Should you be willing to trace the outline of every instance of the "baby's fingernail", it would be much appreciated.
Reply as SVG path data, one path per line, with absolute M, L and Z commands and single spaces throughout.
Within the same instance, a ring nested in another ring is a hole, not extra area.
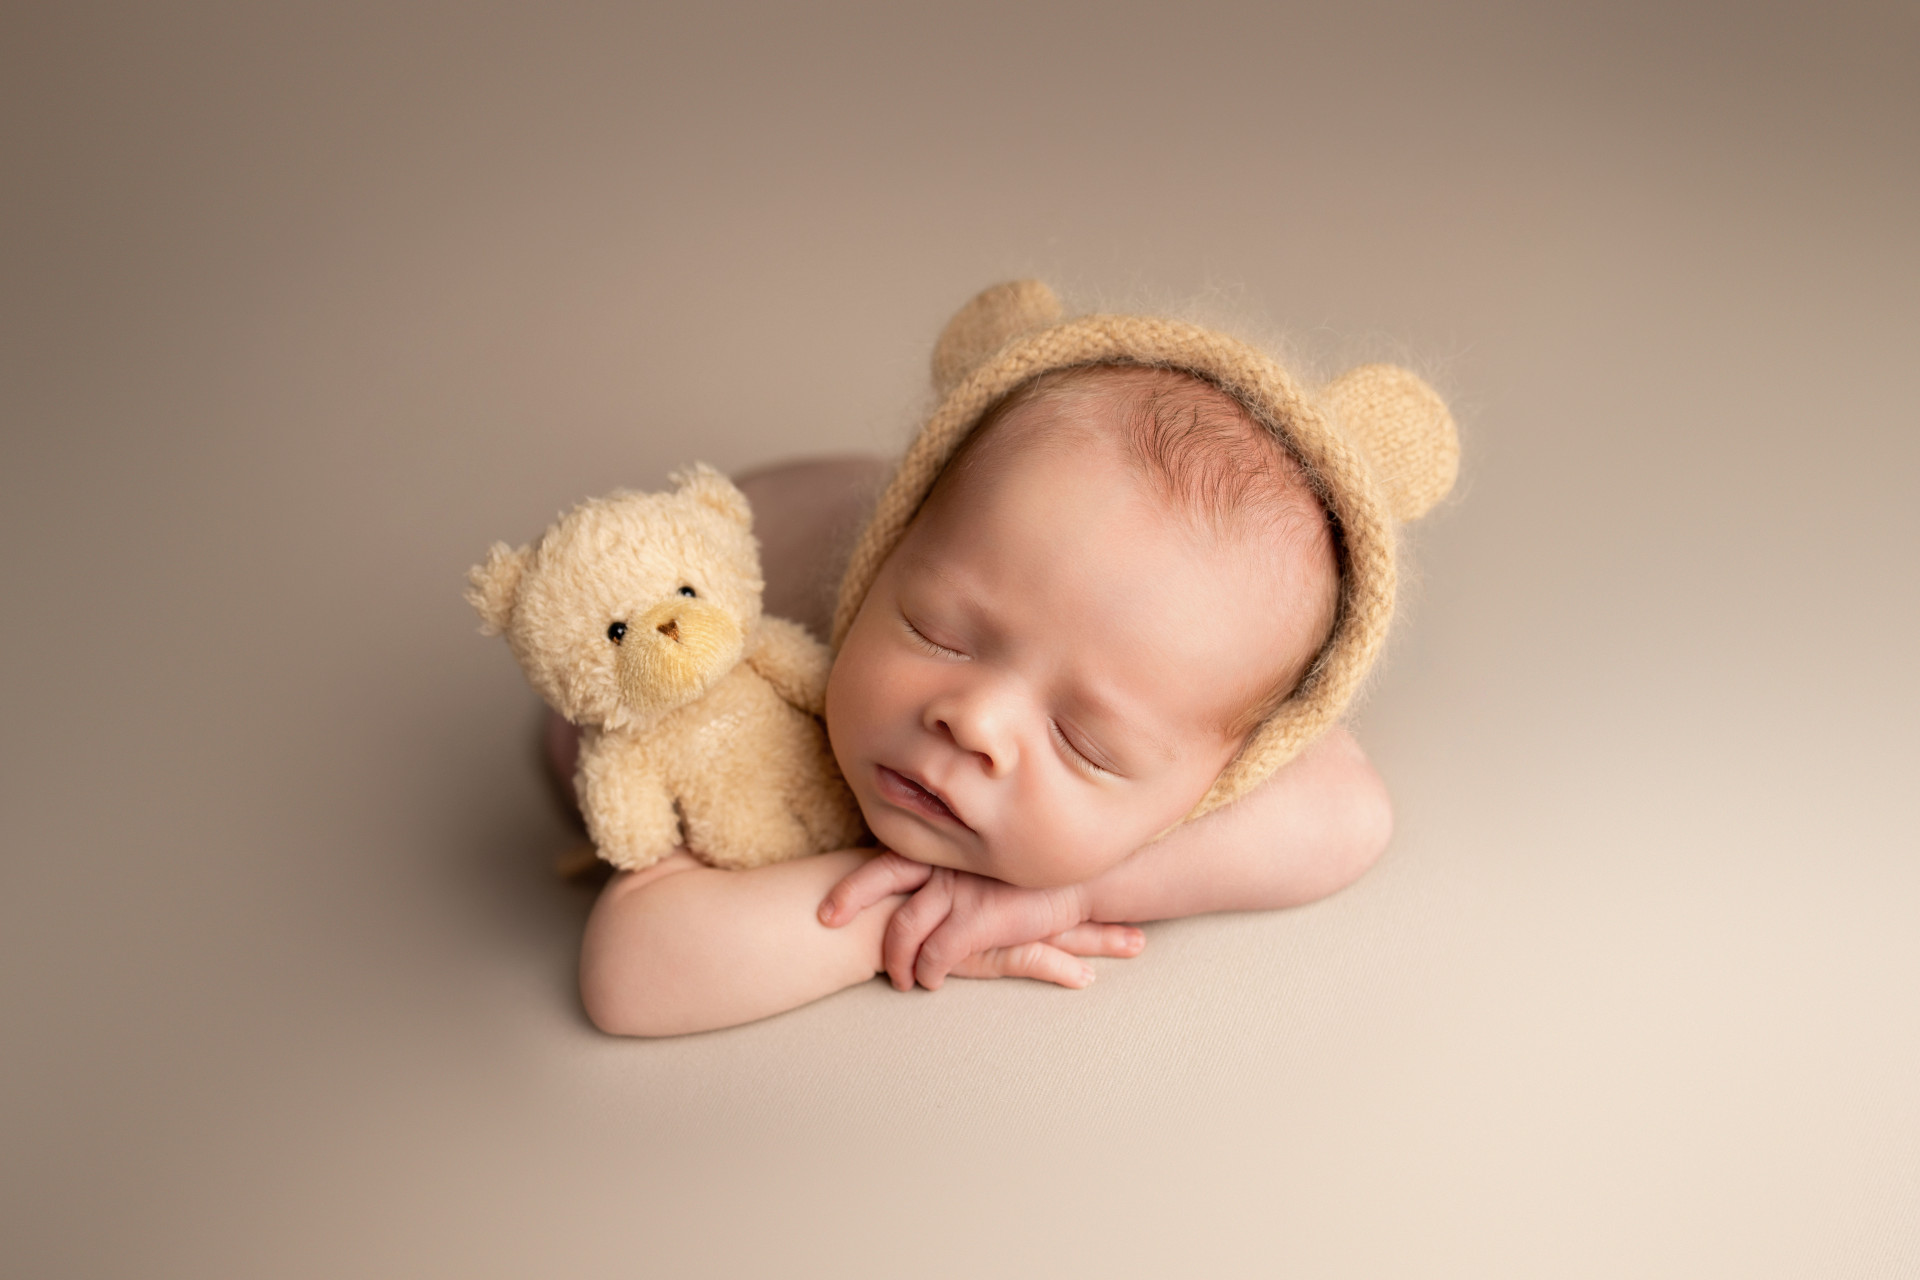
M 819 921 L 826 926 L 831 927 L 834 915 L 834 909 L 832 903 L 828 902 L 822 904 L 817 913 Z
M 1089 965 L 1083 964 L 1080 968 L 1080 974 L 1083 986 L 1090 985 L 1095 981 L 1097 975 L 1095 970 Z

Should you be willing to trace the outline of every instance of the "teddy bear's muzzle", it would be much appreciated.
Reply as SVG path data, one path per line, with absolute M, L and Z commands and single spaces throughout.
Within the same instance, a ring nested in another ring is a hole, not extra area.
M 673 597 L 627 622 L 627 631 L 620 645 L 616 664 L 622 701 L 629 710 L 641 713 L 669 710 L 695 699 L 737 664 L 743 655 L 744 630 L 729 613 L 699 599 Z

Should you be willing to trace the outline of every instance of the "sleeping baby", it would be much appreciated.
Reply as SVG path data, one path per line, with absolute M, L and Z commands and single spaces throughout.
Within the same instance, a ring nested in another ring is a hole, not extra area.
M 1395 525 L 1420 515 L 1451 488 L 1458 449 L 1445 405 L 1413 375 L 1383 365 L 1358 368 L 1311 397 L 1265 354 L 1230 337 L 1174 321 L 1116 315 L 1064 320 L 1050 290 L 1026 281 L 986 290 L 950 321 L 933 356 L 940 403 L 885 487 L 845 566 L 835 616 L 825 719 L 833 753 L 881 849 L 850 849 L 744 871 L 714 870 L 681 853 L 607 883 L 588 923 L 581 961 L 582 999 L 595 1025 L 614 1034 L 663 1035 L 732 1025 L 803 1004 L 886 971 L 897 988 L 938 988 L 948 976 L 1026 976 L 1077 988 L 1094 980 L 1088 958 L 1134 956 L 1145 942 L 1135 923 L 1212 911 L 1280 907 L 1318 899 L 1353 881 L 1381 853 L 1391 829 L 1390 805 L 1375 771 L 1337 720 L 1377 653 L 1393 608 Z M 744 481 L 768 555 L 769 602 L 795 598 L 804 575 L 827 561 L 865 468 L 847 463 L 792 466 Z

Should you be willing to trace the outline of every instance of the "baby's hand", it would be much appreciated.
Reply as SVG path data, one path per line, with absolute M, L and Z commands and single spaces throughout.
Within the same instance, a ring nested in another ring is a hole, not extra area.
M 1023 976 L 1080 989 L 1093 981 L 1094 971 L 1074 956 L 1134 957 L 1144 946 L 1144 933 L 1130 926 L 1089 923 L 1086 898 L 1079 885 L 1044 890 L 1019 888 L 984 876 L 923 865 L 886 851 L 842 878 L 822 903 L 818 918 L 829 928 L 850 922 L 869 906 L 893 894 L 914 891 L 914 896 L 894 913 L 883 942 L 883 961 L 894 987 L 904 992 L 916 983 L 937 990 L 949 974 L 966 977 Z

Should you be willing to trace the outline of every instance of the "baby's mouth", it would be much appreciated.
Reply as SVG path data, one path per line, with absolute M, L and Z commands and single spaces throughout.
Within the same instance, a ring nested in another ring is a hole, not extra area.
M 875 768 L 879 788 L 885 798 L 897 806 L 938 821 L 948 822 L 969 830 L 967 826 L 939 795 L 915 780 L 882 765 Z

